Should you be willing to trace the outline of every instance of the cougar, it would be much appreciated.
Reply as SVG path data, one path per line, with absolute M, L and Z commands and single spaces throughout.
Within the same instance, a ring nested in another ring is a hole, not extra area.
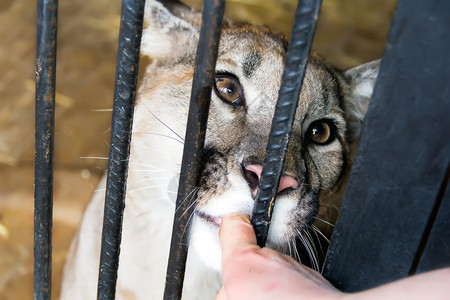
M 181 4 L 170 1 L 166 6 L 156 1 L 147 0 L 141 54 L 151 59 L 138 90 L 134 113 L 126 197 L 116 294 L 118 299 L 162 299 L 166 272 L 179 174 L 181 162 L 196 52 L 202 14 Z M 222 29 L 206 134 L 203 169 L 199 186 L 193 188 L 195 210 L 189 219 L 189 252 L 182 299 L 214 299 L 221 285 L 221 252 L 218 236 L 222 216 L 233 213 L 251 216 L 286 56 L 288 43 L 281 35 L 275 34 L 268 28 L 225 19 Z M 377 75 L 379 62 L 375 61 L 344 71 L 337 70 L 317 55 L 312 55 L 309 61 L 301 93 L 269 231 L 267 246 L 297 256 L 295 243 L 298 238 L 312 249 L 305 229 L 312 227 L 320 207 L 320 199 L 331 195 L 338 188 L 347 169 L 349 150 L 358 137 Z M 104 193 L 96 193 L 88 205 L 78 232 L 71 246 L 64 271 L 61 299 L 96 299 L 104 200 Z

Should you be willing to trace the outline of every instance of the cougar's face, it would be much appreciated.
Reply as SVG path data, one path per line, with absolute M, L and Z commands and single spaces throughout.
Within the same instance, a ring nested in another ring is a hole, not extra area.
M 286 53 L 280 40 L 266 37 L 263 32 L 257 32 L 244 29 L 244 31 L 228 35 L 224 32 L 228 42 L 220 48 L 220 53 L 216 68 L 215 82 L 206 136 L 205 157 L 204 167 L 198 192 L 191 236 L 191 245 L 215 268 L 220 268 L 220 250 L 218 236 L 221 219 L 224 214 L 239 213 L 251 216 L 260 176 L 279 87 Z M 331 75 L 324 69 L 312 64 L 308 70 L 300 100 L 292 135 L 281 179 L 268 239 L 268 245 L 279 249 L 288 248 L 294 241 L 312 222 L 319 209 L 319 194 L 321 190 L 330 189 L 339 179 L 343 166 L 345 146 L 345 122 L 342 111 L 339 107 L 336 82 Z
M 260 176 L 286 55 L 286 42 L 266 28 L 234 23 L 227 20 L 222 30 L 206 136 L 203 167 L 199 187 L 192 187 L 195 194 L 195 212 L 191 219 L 190 243 L 209 266 L 220 270 L 219 229 L 222 216 L 233 213 L 245 214 L 251 216 Z M 336 187 L 344 169 L 349 141 L 357 137 L 370 97 L 378 69 L 378 62 L 370 63 L 341 73 L 314 57 L 310 60 L 304 80 L 272 218 L 267 245 L 279 249 L 290 249 L 296 237 L 301 237 L 312 223 L 319 209 L 319 197 Z M 180 141 L 185 132 L 198 34 L 198 14 L 186 8 L 175 7 L 170 11 L 156 1 L 146 7 L 146 19 L 149 25 L 144 31 L 141 51 L 154 60 L 140 89 L 135 114 L 132 144 L 132 156 L 135 148 L 136 156 L 146 161 L 154 154 L 152 164 L 160 168 L 179 168 L 183 148 L 170 143 L 174 140 Z M 159 135 L 172 135 L 172 139 L 151 140 L 146 132 L 153 132 Z M 159 146 L 152 154 L 140 149 L 154 149 L 156 142 Z

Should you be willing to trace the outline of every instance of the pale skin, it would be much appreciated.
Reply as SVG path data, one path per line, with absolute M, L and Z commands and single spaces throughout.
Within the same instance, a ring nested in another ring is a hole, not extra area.
M 220 231 L 220 239 L 222 250 L 222 268 L 223 286 L 215 300 L 270 299 L 281 299 L 285 300 L 292 299 L 346 299 L 350 300 L 355 299 L 362 300 L 377 299 L 400 299 L 417 300 L 427 299 L 446 300 L 450 299 L 450 268 L 433 271 L 410 277 L 372 289 L 357 293 L 349 294 L 341 292 L 335 288 L 318 273 L 298 263 L 290 257 L 267 248 L 257 247 L 255 234 L 248 217 L 241 215 L 228 215 L 223 218 Z

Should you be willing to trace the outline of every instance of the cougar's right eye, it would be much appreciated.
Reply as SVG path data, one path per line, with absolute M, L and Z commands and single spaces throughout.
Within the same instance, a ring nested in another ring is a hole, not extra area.
M 326 119 L 322 119 L 314 122 L 310 125 L 307 132 L 307 136 L 309 140 L 318 145 L 325 145 L 330 143 L 334 141 L 336 137 L 335 126 L 331 120 Z
M 216 74 L 215 77 L 215 84 L 214 88 L 217 95 L 222 101 L 228 104 L 235 106 L 241 106 L 244 104 L 244 100 L 241 86 L 237 78 L 233 76 L 228 75 L 224 75 Z

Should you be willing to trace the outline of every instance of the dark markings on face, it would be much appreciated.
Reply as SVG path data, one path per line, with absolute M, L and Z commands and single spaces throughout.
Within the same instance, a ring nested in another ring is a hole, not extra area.
M 254 52 L 247 54 L 242 65 L 242 67 L 243 73 L 245 77 L 249 78 L 261 64 L 261 58 L 259 54 L 255 52 Z
M 211 192 L 215 191 L 219 187 L 225 187 L 227 183 L 227 153 L 222 153 L 212 148 L 205 148 L 203 154 L 204 160 L 203 165 L 203 169 L 201 172 L 200 186 L 201 188 L 200 195 L 203 191 L 208 190 Z

